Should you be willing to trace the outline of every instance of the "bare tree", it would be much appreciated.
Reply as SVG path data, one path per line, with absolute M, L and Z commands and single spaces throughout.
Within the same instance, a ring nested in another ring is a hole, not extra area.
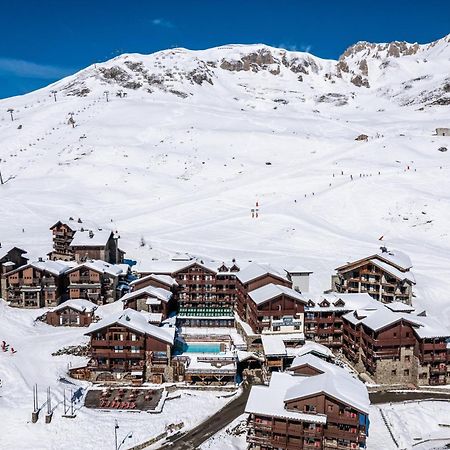
M 1 168 L 0 170 L 0 184 L 3 185 L 4 183 L 1 171 Z M 2 160 L 0 157 L 0 164 Z
M 11 116 L 11 120 L 13 121 L 14 119 L 13 115 L 14 109 L 12 108 L 10 108 L 6 111 L 9 112 Z

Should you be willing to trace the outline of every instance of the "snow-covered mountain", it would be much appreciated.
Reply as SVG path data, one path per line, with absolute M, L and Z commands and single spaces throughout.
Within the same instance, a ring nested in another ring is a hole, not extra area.
M 450 251 L 450 152 L 438 151 L 450 146 L 450 137 L 433 136 L 437 127 L 450 127 L 450 35 L 426 45 L 395 42 L 387 44 L 356 43 L 337 60 L 325 60 L 306 53 L 292 52 L 263 45 L 232 45 L 199 51 L 172 49 L 149 55 L 127 54 L 87 68 L 48 87 L 26 95 L 0 101 L 0 168 L 5 185 L 0 186 L 0 241 L 4 247 L 16 244 L 29 250 L 33 256 L 44 255 L 51 247 L 49 228 L 57 219 L 72 216 L 85 218 L 118 230 L 128 256 L 143 260 L 180 251 L 226 259 L 256 259 L 263 262 L 298 264 L 313 269 L 312 288 L 318 290 L 328 289 L 334 266 L 378 248 L 381 235 L 385 245 L 398 248 L 411 255 L 417 282 L 417 303 L 450 317 L 449 291 Z M 256 201 L 260 204 L 258 220 L 250 217 Z M 354 140 L 363 133 L 368 136 L 367 142 Z

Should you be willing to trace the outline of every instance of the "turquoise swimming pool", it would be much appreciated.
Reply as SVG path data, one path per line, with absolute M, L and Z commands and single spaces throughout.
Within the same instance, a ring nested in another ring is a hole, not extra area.
M 188 342 L 183 345 L 178 346 L 175 353 L 221 353 L 221 343 L 212 343 L 192 342 Z

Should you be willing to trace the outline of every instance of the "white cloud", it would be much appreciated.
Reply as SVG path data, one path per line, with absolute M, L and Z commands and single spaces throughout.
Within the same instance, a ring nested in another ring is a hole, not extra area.
M 164 28 L 175 28 L 175 25 L 170 21 L 163 18 L 156 18 L 151 21 L 152 25 Z
M 286 43 L 281 43 L 277 46 L 280 48 L 283 48 L 290 51 L 310 52 L 312 48 L 312 46 L 311 45 L 299 44 L 301 45 Z
M 73 72 L 69 69 L 52 65 L 41 64 L 19 59 L 0 57 L 0 74 L 8 74 L 23 78 L 49 79 L 49 80 L 63 77 Z

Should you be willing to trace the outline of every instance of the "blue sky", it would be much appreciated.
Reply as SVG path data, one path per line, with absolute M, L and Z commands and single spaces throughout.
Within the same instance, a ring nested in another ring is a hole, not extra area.
M 38 88 L 95 62 L 102 61 L 125 52 L 149 53 L 169 47 L 180 46 L 192 49 L 200 49 L 230 43 L 261 43 L 310 52 L 324 58 L 336 58 L 350 45 L 359 40 L 379 42 L 398 40 L 429 42 L 450 33 L 450 0 L 369 1 L 337 0 L 308 1 L 258 0 L 225 1 L 217 0 L 152 1 L 136 0 L 73 0 L 69 3 L 58 0 L 2 0 L 0 18 L 2 37 L 0 41 L 0 98 L 21 94 Z

